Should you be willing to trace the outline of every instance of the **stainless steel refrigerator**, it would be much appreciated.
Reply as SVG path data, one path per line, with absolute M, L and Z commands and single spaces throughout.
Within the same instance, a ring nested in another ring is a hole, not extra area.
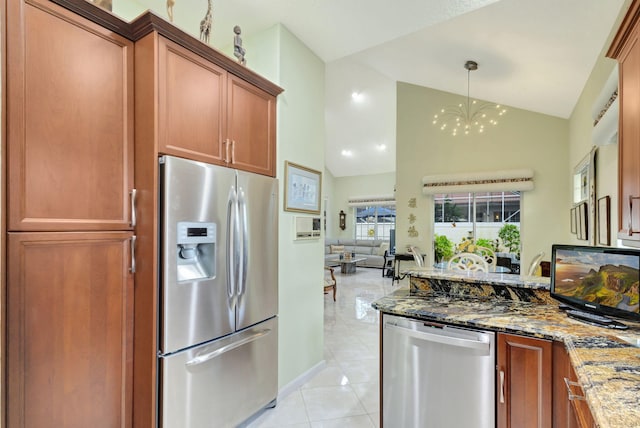
M 277 241 L 278 185 L 274 178 L 169 156 L 160 157 L 161 266 L 159 290 L 159 350 L 158 417 L 160 427 L 167 428 L 235 427 L 266 406 L 274 406 L 277 393 L 277 306 L 278 298 L 277 275 Z

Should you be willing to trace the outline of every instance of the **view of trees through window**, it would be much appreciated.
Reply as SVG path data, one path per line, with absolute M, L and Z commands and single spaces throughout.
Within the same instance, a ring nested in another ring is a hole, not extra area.
M 491 248 L 495 251 L 510 252 L 519 254 L 520 204 L 521 192 L 515 191 L 511 192 L 490 192 L 474 193 L 440 194 L 434 196 L 434 229 L 436 244 L 448 241 L 440 237 L 445 236 L 454 246 L 453 250 L 467 240 L 472 240 L 479 245 Z M 511 238 L 498 239 L 502 229 L 502 237 L 507 236 L 506 232 L 512 232 L 516 229 L 518 238 L 516 243 Z M 512 225 L 505 228 L 506 224 Z
M 377 239 L 381 239 L 390 240 L 390 231 L 395 228 L 396 210 L 394 205 L 374 205 L 372 206 L 356 207 L 355 226 L 355 239 L 359 239 L 363 240 L 368 239 L 372 240 Z

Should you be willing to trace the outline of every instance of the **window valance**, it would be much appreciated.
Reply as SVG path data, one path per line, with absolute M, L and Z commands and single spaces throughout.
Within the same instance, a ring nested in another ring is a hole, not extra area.
M 353 196 L 348 198 L 348 205 L 351 207 L 365 206 L 380 205 L 395 205 L 395 199 L 394 195 L 383 195 L 379 196 Z
M 534 189 L 533 174 L 533 170 L 527 169 L 521 169 L 519 170 L 493 171 L 470 173 L 459 173 L 432 175 L 424 176 L 422 180 L 423 184 L 423 194 L 427 195 L 447 193 L 484 192 L 507 191 L 524 191 Z

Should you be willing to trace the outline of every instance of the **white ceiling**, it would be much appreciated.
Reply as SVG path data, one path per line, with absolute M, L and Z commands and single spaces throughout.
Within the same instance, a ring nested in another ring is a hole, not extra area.
M 515 107 L 564 118 L 569 117 L 623 4 L 628 6 L 628 0 L 393 0 L 213 0 L 213 24 L 212 41 L 230 39 L 234 25 L 240 25 L 244 36 L 261 31 L 281 22 L 326 63 L 326 166 L 334 176 L 360 175 L 395 171 L 395 82 L 400 81 L 465 95 L 467 75 L 463 65 L 468 58 L 477 61 L 480 68 L 471 75 L 471 96 Z M 206 0 L 176 0 L 175 13 L 192 14 L 198 23 L 206 9 Z M 159 0 L 142 0 L 139 2 L 156 10 Z M 350 98 L 353 91 L 361 92 L 362 100 L 358 104 Z M 344 149 L 353 151 L 351 158 L 340 155 Z M 248 51 L 247 55 L 249 68 L 252 54 Z

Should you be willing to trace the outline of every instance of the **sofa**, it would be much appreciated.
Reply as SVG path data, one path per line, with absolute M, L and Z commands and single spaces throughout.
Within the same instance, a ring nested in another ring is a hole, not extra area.
M 345 239 L 325 238 L 325 265 L 330 266 L 336 266 L 340 264 L 339 257 L 341 253 L 355 253 L 355 258 L 364 258 L 363 262 L 358 262 L 356 266 L 365 267 L 384 268 L 385 262 L 385 254 L 389 249 L 389 241 L 385 240 L 365 240 Z

